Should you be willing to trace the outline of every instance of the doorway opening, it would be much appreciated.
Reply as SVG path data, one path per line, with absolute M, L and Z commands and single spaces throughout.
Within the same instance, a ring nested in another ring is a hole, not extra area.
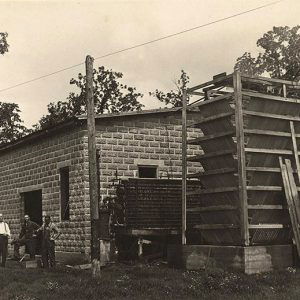
M 30 219 L 34 222 L 40 225 L 42 225 L 43 221 L 42 212 L 42 190 L 34 190 L 36 191 L 25 192 L 21 194 L 22 200 L 23 198 L 24 208 L 24 215 L 29 215 Z

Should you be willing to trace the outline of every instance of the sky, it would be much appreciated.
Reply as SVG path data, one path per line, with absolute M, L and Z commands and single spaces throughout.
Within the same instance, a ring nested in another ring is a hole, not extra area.
M 196 0 L 183 1 L 165 0 L 155 0 L 65 1 L 0 1 L 0 32 L 8 32 L 9 52 L 0 57 L 0 90 L 84 62 L 87 54 L 96 57 L 198 26 L 273 2 L 273 0 Z M 141 100 L 147 110 L 165 106 L 154 98 L 149 96 L 149 92 L 156 90 L 168 91 L 175 88 L 174 80 L 179 78 L 181 70 L 185 70 L 190 78 L 190 86 L 196 85 L 211 79 L 213 75 L 224 72 L 231 73 L 237 58 L 247 51 L 257 55 L 256 40 L 275 26 L 294 26 L 300 24 L 300 0 L 286 0 L 272 6 L 154 43 L 105 58 L 94 60 L 94 67 L 102 66 L 124 74 L 122 82 L 134 87 L 145 96 Z M 78 73 L 84 73 L 85 68 L 83 64 L 68 70 L 33 82 L 0 92 L 0 101 L 17 103 L 21 111 L 21 117 L 27 127 L 32 127 L 47 111 L 47 104 L 67 98 L 69 92 L 76 91 L 69 83 L 71 78 L 76 78 Z

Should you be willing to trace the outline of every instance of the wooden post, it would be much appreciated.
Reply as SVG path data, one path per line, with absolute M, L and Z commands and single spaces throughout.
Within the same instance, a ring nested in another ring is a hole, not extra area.
M 240 204 L 240 224 L 242 241 L 242 245 L 247 246 L 249 245 L 249 233 L 248 218 L 247 195 L 246 168 L 245 148 L 244 129 L 243 114 L 242 99 L 241 80 L 241 76 L 240 72 L 236 71 L 233 76 L 234 95 L 235 105 L 235 114 L 236 136 L 237 149 L 238 169 L 239 200 Z
M 300 165 L 298 151 L 296 136 L 295 131 L 294 125 L 293 121 L 290 121 L 290 128 L 292 140 L 294 156 L 295 159 L 296 169 L 298 177 L 298 181 L 300 184 Z
M 91 251 L 92 273 L 93 277 L 97 277 L 100 276 L 100 263 L 99 259 L 100 255 L 98 233 L 99 208 L 98 203 L 98 190 L 97 167 L 96 147 L 95 124 L 94 99 L 93 92 L 93 59 L 89 54 L 86 58 L 86 94 L 87 116 L 88 142 L 89 175 L 89 184 L 90 206 L 91 228 Z
M 185 89 L 183 89 L 182 104 L 182 245 L 186 245 L 186 204 L 187 184 L 186 180 L 187 178 L 187 94 Z

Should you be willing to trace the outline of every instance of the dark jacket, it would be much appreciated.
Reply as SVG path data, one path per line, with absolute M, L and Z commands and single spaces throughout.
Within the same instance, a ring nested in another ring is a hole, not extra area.
M 19 239 L 25 238 L 26 239 L 32 239 L 35 233 L 40 226 L 34 222 L 29 220 L 29 221 L 23 223 L 20 234 L 19 235 Z

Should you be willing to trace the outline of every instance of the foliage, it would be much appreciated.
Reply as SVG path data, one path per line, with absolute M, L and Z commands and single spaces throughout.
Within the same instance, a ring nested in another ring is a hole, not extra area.
M 189 82 L 189 77 L 185 71 L 181 69 L 181 75 L 179 79 L 174 82 L 176 87 L 176 90 L 172 90 L 169 92 L 165 93 L 156 89 L 155 92 L 150 92 L 149 94 L 154 97 L 158 99 L 161 102 L 165 103 L 165 105 L 171 105 L 171 107 L 181 107 L 182 105 L 182 93 L 183 89 L 186 89 Z M 189 96 L 187 100 L 188 102 L 189 98 Z
M 5 32 L 0 32 L 0 54 L 3 55 L 7 52 L 8 52 L 9 45 L 7 41 L 7 36 L 9 35 Z
M 21 119 L 19 114 L 20 112 L 18 104 L 12 103 L 10 103 L 0 102 L 0 144 L 8 143 L 17 139 L 21 137 L 30 132 L 24 125 L 22 125 L 23 121 Z
M 138 100 L 143 96 L 141 93 L 136 92 L 136 88 L 125 85 L 118 81 L 124 76 L 121 72 L 116 72 L 112 70 L 104 69 L 106 68 L 102 66 L 93 70 L 93 78 L 94 96 L 95 110 L 96 114 L 128 112 L 127 111 L 141 110 L 143 106 Z M 48 105 L 48 114 L 42 117 L 38 125 L 34 126 L 37 128 L 46 128 L 71 117 L 80 115 L 86 113 L 85 97 L 86 97 L 85 87 L 86 81 L 86 77 L 79 73 L 77 79 L 72 78 L 70 84 L 79 88 L 79 93 L 70 93 L 66 101 L 59 101 L 56 103 L 53 102 Z
M 257 57 L 253 57 L 251 53 L 247 52 L 237 59 L 235 69 L 240 71 L 245 74 L 253 76 L 258 76 L 268 72 L 270 77 L 291 80 L 298 80 L 300 77 L 300 35 L 299 33 L 300 25 L 291 28 L 287 26 L 281 27 L 273 27 L 273 30 L 266 32 L 257 42 L 257 46 L 263 49 Z

